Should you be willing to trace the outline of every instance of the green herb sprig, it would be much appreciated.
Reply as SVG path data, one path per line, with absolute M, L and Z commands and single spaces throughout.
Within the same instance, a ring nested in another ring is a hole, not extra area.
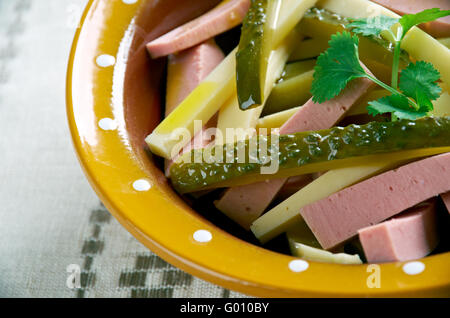
M 437 82 L 441 76 L 432 64 L 422 61 L 411 63 L 402 71 L 399 79 L 399 65 L 402 42 L 409 30 L 416 25 L 432 21 L 450 14 L 450 10 L 442 10 L 436 8 L 425 10 L 416 14 L 408 14 L 399 19 L 385 16 L 379 16 L 356 20 L 346 26 L 354 33 L 368 37 L 390 36 L 393 40 L 394 50 L 391 87 L 372 75 L 361 66 L 358 53 L 359 39 L 356 35 L 352 35 L 346 31 L 332 35 L 329 45 L 329 49 L 320 55 L 317 60 L 312 87 L 313 101 L 320 103 L 335 97 L 347 86 L 348 82 L 356 78 L 366 77 L 393 94 L 370 103 L 368 107 L 369 114 L 374 116 L 385 113 L 391 113 L 392 120 L 403 119 L 413 120 L 427 115 L 433 108 L 432 101 L 440 97 L 441 89 Z

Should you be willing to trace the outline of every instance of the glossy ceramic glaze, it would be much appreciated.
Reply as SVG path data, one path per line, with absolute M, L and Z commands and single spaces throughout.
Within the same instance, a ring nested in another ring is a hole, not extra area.
M 106 206 L 125 228 L 150 249 L 172 264 L 196 276 L 231 289 L 252 295 L 272 297 L 361 296 L 450 296 L 450 253 L 425 258 L 418 263 L 396 263 L 371 266 L 365 265 L 349 266 L 297 261 L 292 257 L 270 251 L 243 241 L 221 230 L 196 213 L 174 192 L 146 149 L 144 139 L 161 120 L 161 100 L 160 93 L 164 86 L 165 59 L 150 60 L 144 46 L 147 41 L 200 14 L 216 4 L 217 0 L 204 0 L 205 7 L 200 10 L 192 10 L 188 1 L 169 0 L 159 1 L 94 0 L 89 2 L 76 35 L 70 58 L 67 79 L 67 113 L 74 144 L 81 164 L 90 182 Z

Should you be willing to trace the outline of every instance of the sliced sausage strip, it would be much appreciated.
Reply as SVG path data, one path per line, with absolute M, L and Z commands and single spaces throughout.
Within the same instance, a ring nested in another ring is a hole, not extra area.
M 364 228 L 358 231 L 359 236 L 367 261 L 371 263 L 379 263 L 401 261 L 407 261 L 421 258 L 431 253 L 438 243 L 436 205 L 436 200 L 433 199 L 409 210 L 389 220 L 382 223 Z
M 440 194 L 450 191 L 450 152 L 440 155 L 417 161 L 379 175 L 359 183 L 334 194 L 326 198 L 313 203 L 303 208 L 300 212 L 303 217 L 323 248 L 330 249 L 357 235 L 358 230 L 376 224 L 420 203 Z
M 369 91 L 375 85 L 370 80 L 363 78 L 359 78 L 349 83 L 345 90 L 337 97 L 321 104 L 314 103 L 311 99 L 296 112 L 280 129 L 280 134 L 287 134 L 305 131 L 325 129 L 330 128 L 338 122 L 358 99 Z M 244 228 L 249 229 L 251 224 L 260 216 L 273 200 L 285 183 L 287 178 L 279 179 L 231 188 L 227 189 L 222 197 L 215 202 L 216 207 L 225 214 Z
M 290 134 L 305 131 L 311 131 L 330 128 L 334 126 L 356 102 L 374 86 L 373 82 L 365 78 L 360 78 L 350 82 L 345 89 L 340 95 L 333 99 L 320 104 L 314 103 L 311 99 L 296 112 L 280 129 L 280 134 Z
M 240 24 L 245 16 L 250 6 L 250 0 L 225 0 L 213 9 L 205 14 L 171 31 L 147 44 L 147 49 L 153 59 L 178 52 L 203 42 Z

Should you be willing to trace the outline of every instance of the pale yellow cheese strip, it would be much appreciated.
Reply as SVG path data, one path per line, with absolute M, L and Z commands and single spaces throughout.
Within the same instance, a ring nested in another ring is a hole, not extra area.
M 450 68 L 449 64 L 450 58 L 450 50 L 441 43 L 420 29 L 418 28 L 414 28 L 409 32 L 407 33 L 402 43 L 402 49 L 410 53 L 411 56 L 417 60 L 423 60 L 432 63 L 436 69 L 440 72 L 442 81 L 449 85 L 450 85 Z
M 233 143 L 236 141 L 243 140 L 252 135 L 251 128 L 255 128 L 257 122 L 262 110 L 261 106 L 256 107 L 245 111 L 240 109 L 236 94 L 235 96 L 234 94 L 221 108 L 219 112 L 217 128 L 216 134 L 215 145 L 220 145 L 226 143 Z M 232 136 L 227 135 L 227 128 L 233 130 Z
M 306 12 L 308 10 L 316 4 L 318 0 L 283 0 L 283 2 L 279 16 L 279 20 L 276 23 L 276 27 L 274 41 L 274 47 L 278 46 L 297 24 L 302 18 Z
M 231 97 L 235 90 L 235 75 L 236 61 L 235 57 L 237 49 L 234 49 L 192 92 L 169 116 L 164 119 L 146 139 L 147 144 L 152 152 L 167 159 L 171 159 L 177 155 L 182 146 L 189 142 L 192 138 L 202 127 L 202 125 L 193 126 L 195 120 L 201 121 L 203 125 L 218 111 L 225 101 Z M 190 138 L 184 136 L 183 133 L 190 133 Z
M 437 100 L 433 102 L 434 108 L 432 112 L 429 114 L 438 117 L 443 117 L 450 116 L 450 96 L 448 92 L 444 91 L 441 95 Z
M 358 254 L 352 255 L 345 253 L 332 253 L 328 251 L 319 248 L 311 247 L 307 245 L 293 241 L 288 237 L 289 243 L 291 247 L 291 251 L 293 255 L 306 260 L 325 263 L 344 264 L 363 264 Z
M 448 48 L 450 48 L 450 37 L 448 38 L 442 38 L 438 39 L 439 42 L 444 45 Z
M 297 107 L 296 107 L 279 112 L 266 116 L 259 118 L 256 127 L 257 131 L 261 128 L 265 128 L 269 130 L 279 128 L 292 116 L 299 110 L 301 106 Z

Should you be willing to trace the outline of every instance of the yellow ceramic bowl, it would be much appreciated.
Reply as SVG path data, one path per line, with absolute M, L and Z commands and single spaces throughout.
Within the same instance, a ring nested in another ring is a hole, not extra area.
M 174 192 L 146 149 L 144 139 L 160 121 L 161 115 L 160 91 L 163 86 L 164 59 L 152 61 L 148 57 L 143 44 L 201 13 L 192 10 L 189 1 L 167 0 L 162 1 L 144 0 L 91 0 L 88 5 L 76 34 L 70 58 L 67 80 L 67 113 L 74 144 L 81 164 L 90 182 L 106 206 L 125 228 L 150 249 L 172 264 L 194 275 L 219 285 L 251 295 L 271 297 L 312 297 L 333 296 L 337 297 L 422 296 L 450 296 L 450 253 L 432 256 L 411 264 L 392 263 L 379 266 L 357 265 L 338 265 L 299 261 L 292 257 L 270 251 L 243 241 L 220 229 L 195 212 Z M 202 11 L 208 10 L 218 0 L 207 0 Z

